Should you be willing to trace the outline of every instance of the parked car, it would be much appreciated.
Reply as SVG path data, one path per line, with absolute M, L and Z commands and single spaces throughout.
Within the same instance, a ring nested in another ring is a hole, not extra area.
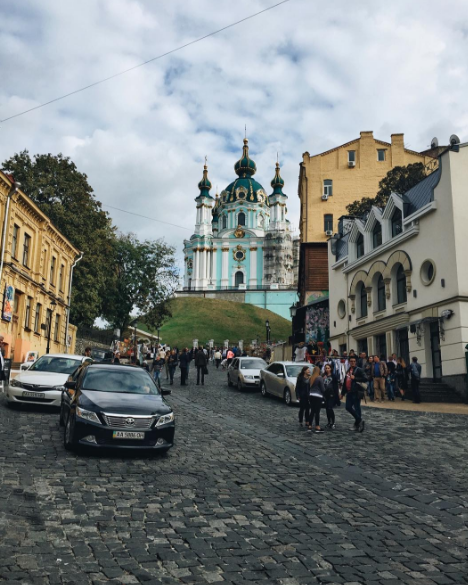
M 175 419 L 172 409 L 165 401 L 162 395 L 171 393 L 170 389 L 160 391 L 147 371 L 137 366 L 103 364 L 99 363 L 80 368 L 65 384 L 66 389 L 62 395 L 60 418 L 60 425 L 65 426 L 64 445 L 68 451 L 83 444 L 95 448 L 152 449 L 166 451 L 174 445 Z
M 306 364 L 286 361 L 276 361 L 271 364 L 265 369 L 260 372 L 261 379 L 260 384 L 261 392 L 263 396 L 272 395 L 282 398 L 289 405 L 298 404 L 299 401 L 296 395 L 295 388 L 298 374 Z
M 114 356 L 113 351 L 107 350 L 100 348 L 91 348 L 91 356 L 94 362 L 101 363 L 111 363 Z
M 246 388 L 260 388 L 260 370 L 267 368 L 267 364 L 263 359 L 254 357 L 241 357 L 239 358 L 235 358 L 227 370 L 227 380 L 229 386 L 236 385 L 239 390 Z
M 77 355 L 65 354 L 48 354 L 39 358 L 26 370 L 21 372 L 10 382 L 6 392 L 7 399 L 10 406 L 24 403 L 41 404 L 56 407 L 60 406 L 65 383 L 71 375 L 85 362 L 90 362 L 89 358 Z

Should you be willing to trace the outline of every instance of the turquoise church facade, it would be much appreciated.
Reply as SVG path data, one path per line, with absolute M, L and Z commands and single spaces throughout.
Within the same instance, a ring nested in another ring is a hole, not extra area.
M 276 163 L 275 174 L 271 182 L 272 192 L 268 194 L 260 183 L 254 178 L 257 168 L 249 153 L 248 141 L 245 137 L 241 158 L 233 166 L 237 176 L 220 194 L 213 197 L 210 193 L 212 186 L 208 176 L 208 169 L 205 163 L 202 180 L 198 183 L 199 195 L 195 198 L 196 208 L 196 220 L 194 232 L 190 239 L 184 241 L 184 290 L 177 292 L 179 296 L 202 296 L 244 302 L 268 309 L 290 320 L 289 307 L 297 301 L 297 288 L 295 264 L 296 248 L 287 217 L 287 195 L 283 192 L 284 182 L 280 173 L 280 165 Z

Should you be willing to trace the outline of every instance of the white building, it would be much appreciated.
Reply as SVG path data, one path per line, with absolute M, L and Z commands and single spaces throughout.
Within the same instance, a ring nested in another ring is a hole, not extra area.
M 468 339 L 468 144 L 455 144 L 439 158 L 439 168 L 403 196 L 392 194 L 384 210 L 373 208 L 365 220 L 342 218 L 339 231 L 329 242 L 330 338 L 333 348 L 353 349 L 386 356 L 394 352 L 408 360 L 415 355 L 422 367 L 422 378 L 445 382 L 467 397 L 465 378 L 466 374 L 465 349 Z

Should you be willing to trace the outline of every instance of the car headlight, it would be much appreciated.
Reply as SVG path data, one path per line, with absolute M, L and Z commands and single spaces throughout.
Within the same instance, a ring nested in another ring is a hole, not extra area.
M 173 412 L 172 411 L 171 413 L 161 416 L 156 423 L 156 427 L 164 425 L 174 421 L 175 417 Z
M 22 386 L 21 382 L 15 379 L 12 379 L 9 384 L 10 386 L 17 387 L 22 387 Z
M 88 411 L 77 406 L 76 411 L 76 415 L 81 418 L 88 421 L 100 424 L 102 424 L 96 413 L 91 411 Z
M 61 385 L 53 387 L 54 390 L 62 392 L 66 390 L 65 386 Z
M 244 375 L 245 380 L 246 379 L 253 380 L 254 378 L 254 376 L 252 375 Z

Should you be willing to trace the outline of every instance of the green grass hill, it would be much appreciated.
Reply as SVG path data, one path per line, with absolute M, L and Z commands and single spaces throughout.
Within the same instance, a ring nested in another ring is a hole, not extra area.
M 172 317 L 160 330 L 162 342 L 171 345 L 191 347 L 193 339 L 198 339 L 200 344 L 205 344 L 211 339 L 215 339 L 215 345 L 220 345 L 225 339 L 229 339 L 233 344 L 243 338 L 245 346 L 250 345 L 251 340 L 259 338 L 263 342 L 266 336 L 265 322 L 268 318 L 270 324 L 272 341 L 282 340 L 286 342 L 291 333 L 291 322 L 268 310 L 262 309 L 253 305 L 221 300 L 190 297 L 181 297 L 171 300 Z

